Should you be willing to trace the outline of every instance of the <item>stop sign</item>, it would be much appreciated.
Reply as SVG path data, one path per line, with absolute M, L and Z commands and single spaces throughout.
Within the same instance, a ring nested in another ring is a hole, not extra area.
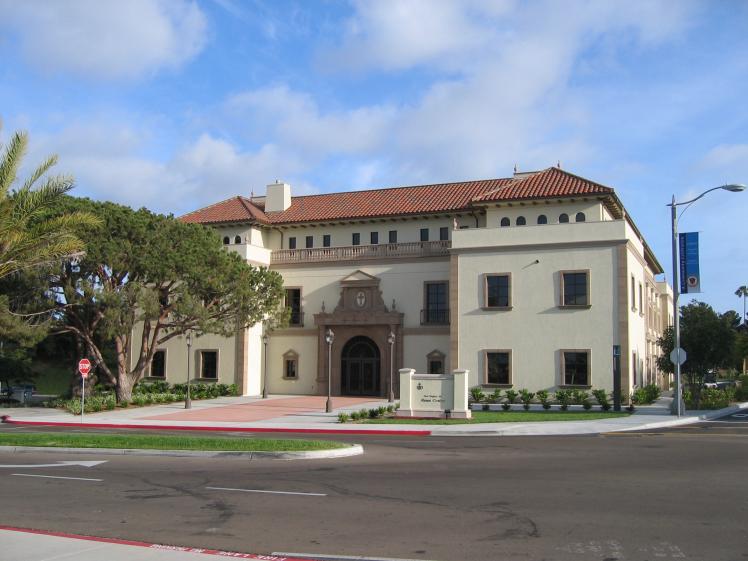
M 84 358 L 79 361 L 78 365 L 78 369 L 82 377 L 85 378 L 87 377 L 91 369 L 91 364 L 90 359 Z

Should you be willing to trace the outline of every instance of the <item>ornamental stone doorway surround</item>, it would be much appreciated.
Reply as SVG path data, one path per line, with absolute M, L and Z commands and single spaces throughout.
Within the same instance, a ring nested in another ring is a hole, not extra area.
M 384 302 L 380 288 L 380 279 L 358 270 L 340 280 L 341 290 L 339 301 L 333 312 L 327 313 L 323 305 L 322 312 L 314 315 L 314 320 L 318 330 L 318 362 L 317 385 L 320 395 L 325 395 L 327 390 L 328 350 L 324 335 L 329 327 L 334 333 L 331 362 L 331 393 L 335 396 L 343 395 L 342 380 L 342 352 L 348 342 L 357 337 L 366 337 L 378 348 L 380 360 L 378 391 L 375 395 L 386 397 L 389 392 L 391 349 L 387 339 L 390 332 L 395 334 L 393 369 L 393 385 L 395 396 L 399 395 L 399 378 L 398 371 L 402 366 L 403 355 L 402 342 L 403 314 L 394 309 L 394 300 L 392 309 L 388 309 Z

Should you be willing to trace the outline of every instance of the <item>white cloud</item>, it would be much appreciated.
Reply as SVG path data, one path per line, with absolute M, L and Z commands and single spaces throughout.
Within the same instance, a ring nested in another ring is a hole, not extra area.
M 81 0 L 22 2 L 11 0 L 0 0 L 0 11 L 3 15 L 0 27 L 7 27 L 18 39 L 21 50 L 27 59 L 46 72 L 71 72 L 87 78 L 103 78 L 107 79 L 134 78 L 169 67 L 178 67 L 191 59 L 201 51 L 206 41 L 207 25 L 206 17 L 194 1 L 176 0 L 135 0 L 119 1 Z
M 701 165 L 708 168 L 721 168 L 725 167 L 730 168 L 740 166 L 744 169 L 748 169 L 748 144 L 722 144 L 711 149 L 702 160 Z
M 235 94 L 228 99 L 225 106 L 232 119 L 240 118 L 245 122 L 250 122 L 254 131 L 295 150 L 311 155 L 364 153 L 380 146 L 389 134 L 396 115 L 396 109 L 389 106 L 375 106 L 323 112 L 310 95 L 290 90 L 286 85 L 272 87 Z

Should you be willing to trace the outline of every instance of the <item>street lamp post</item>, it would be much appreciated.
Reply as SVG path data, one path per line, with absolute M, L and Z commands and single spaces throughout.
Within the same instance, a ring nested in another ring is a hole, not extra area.
M 677 203 L 673 194 L 671 203 L 666 206 L 671 206 L 672 238 L 673 293 L 673 310 L 674 348 L 679 355 L 680 344 L 679 299 L 680 288 L 679 283 L 679 260 L 677 224 L 679 218 L 676 207 L 686 205 L 679 215 L 682 215 L 689 206 L 710 192 L 721 189 L 732 192 L 739 192 L 746 189 L 745 185 L 739 184 L 728 184 L 708 189 L 693 199 Z M 683 405 L 680 360 L 675 360 L 674 365 L 676 414 L 679 418 L 684 410 Z
M 332 346 L 334 339 L 334 332 L 329 328 L 328 328 L 325 335 L 325 340 L 328 346 L 328 377 L 327 399 L 326 404 L 326 412 L 328 413 L 332 412 L 331 385 L 331 352 Z
M 389 390 L 388 403 L 394 403 L 393 373 L 394 369 L 394 346 L 396 338 L 395 334 L 391 331 L 387 337 L 387 341 L 390 346 L 390 369 L 389 386 Z
M 267 369 L 268 361 L 267 348 L 269 340 L 269 337 L 267 333 L 264 333 L 262 339 L 263 344 L 264 348 L 264 357 L 263 374 L 262 395 L 262 399 L 267 399 Z
M 192 335 L 191 331 L 188 331 L 186 336 L 187 350 L 187 390 L 185 402 L 185 409 L 191 409 L 190 379 L 190 361 L 191 357 Z

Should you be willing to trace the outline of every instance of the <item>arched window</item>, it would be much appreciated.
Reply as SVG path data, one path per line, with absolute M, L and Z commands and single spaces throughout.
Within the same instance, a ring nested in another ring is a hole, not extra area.
M 226 235 L 223 239 L 223 243 L 224 245 L 228 245 L 230 242 L 230 238 L 227 236 Z
M 583 212 L 579 212 L 576 214 L 575 221 L 578 222 L 585 222 L 586 218 L 585 214 Z
M 236 235 L 234 239 L 234 243 L 237 244 L 241 244 L 241 237 L 240 235 Z
M 506 227 L 510 226 L 510 219 L 505 217 L 501 219 L 500 224 L 501 227 Z
M 516 220 L 516 225 L 518 226 L 522 226 L 526 225 L 526 220 L 524 216 L 519 216 Z
M 566 213 L 562 213 L 559 217 L 559 223 L 568 223 L 569 221 L 569 217 Z
M 547 224 L 547 219 L 546 215 L 541 215 L 543 214 L 539 215 L 537 220 L 537 224 Z

